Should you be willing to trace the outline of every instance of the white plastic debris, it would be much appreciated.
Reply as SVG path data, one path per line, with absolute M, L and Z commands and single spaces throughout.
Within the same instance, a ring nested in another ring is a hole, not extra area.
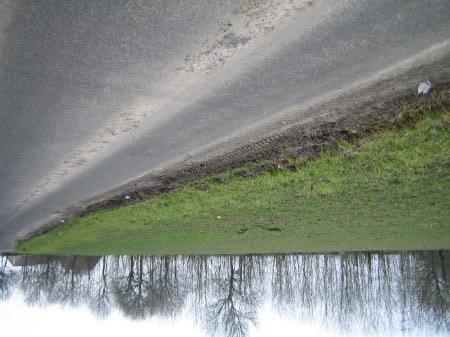
M 59 220 L 60 223 L 64 223 L 65 221 L 62 219 Z
M 221 219 L 222 217 L 221 216 L 217 216 L 217 219 Z
M 128 195 L 126 195 L 125 198 L 127 200 L 131 199 L 132 198 Z
M 432 88 L 432 85 L 430 81 L 428 80 L 427 80 L 419 83 L 418 88 L 418 95 L 425 95 L 429 93 Z

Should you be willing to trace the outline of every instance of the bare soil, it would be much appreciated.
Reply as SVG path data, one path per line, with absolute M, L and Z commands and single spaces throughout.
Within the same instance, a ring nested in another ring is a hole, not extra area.
M 31 233 L 20 239 L 25 240 L 44 233 L 63 223 L 67 219 L 106 209 L 115 208 L 144 200 L 163 193 L 167 193 L 194 181 L 228 170 L 242 167 L 250 163 L 258 163 L 249 171 L 244 171 L 241 175 L 249 177 L 282 168 L 289 168 L 288 156 L 301 157 L 308 161 L 324 151 L 338 151 L 337 143 L 341 140 L 351 141 L 378 130 L 396 127 L 404 123 L 414 122 L 420 118 L 421 107 L 433 105 L 441 94 L 450 90 L 450 57 L 446 57 L 436 63 L 412 69 L 394 79 L 382 79 L 376 83 L 337 96 L 325 102 L 307 107 L 300 111 L 288 114 L 248 132 L 247 134 L 227 140 L 202 153 L 168 169 L 151 173 L 105 193 L 79 203 L 64 212 L 62 217 L 46 224 L 36 231 Z M 430 79 L 434 86 L 432 92 L 424 97 L 416 95 L 418 79 Z M 266 230 L 278 230 L 270 228 Z

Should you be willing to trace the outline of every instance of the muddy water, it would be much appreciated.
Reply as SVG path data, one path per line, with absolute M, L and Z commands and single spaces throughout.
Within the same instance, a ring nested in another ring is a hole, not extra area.
M 315 254 L 302 255 L 234 256 L 111 256 L 102 257 L 0 256 L 0 312 L 2 331 L 36 334 L 35 319 L 39 325 L 48 324 L 44 336 L 58 335 L 70 323 L 69 335 L 138 333 L 160 336 L 270 336 L 276 334 L 287 336 L 311 335 L 324 336 L 444 336 L 450 334 L 450 251 L 424 251 L 422 252 Z M 25 320 L 31 324 L 20 324 Z

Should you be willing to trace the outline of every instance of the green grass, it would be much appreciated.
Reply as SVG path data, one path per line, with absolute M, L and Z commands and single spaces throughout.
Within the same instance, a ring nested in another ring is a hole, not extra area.
M 240 177 L 249 167 L 214 176 L 189 185 L 174 192 L 132 205 L 112 210 L 101 211 L 84 217 L 74 219 L 53 231 L 18 245 L 17 253 L 79 254 L 206 254 L 373 250 L 432 249 L 450 248 L 450 115 L 447 109 L 441 106 L 438 113 L 431 108 L 423 120 L 414 126 L 404 127 L 399 130 L 386 130 L 366 137 L 352 144 L 342 143 L 340 154 L 324 153 L 316 160 L 305 163 L 300 159 L 291 159 L 299 168 L 295 171 L 281 169 L 259 176 L 244 178 Z

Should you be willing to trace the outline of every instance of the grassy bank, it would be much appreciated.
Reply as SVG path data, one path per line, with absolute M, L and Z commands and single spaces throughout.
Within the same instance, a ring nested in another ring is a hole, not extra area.
M 172 193 L 118 209 L 102 211 L 81 218 L 77 218 L 49 233 L 19 244 L 16 251 L 28 253 L 83 254 L 186 254 L 253 253 L 316 251 L 424 249 L 450 248 L 450 115 L 447 104 L 440 104 L 438 108 L 431 108 L 424 112 L 425 117 L 416 124 L 372 134 L 353 143 L 341 143 L 337 153 L 322 153 L 319 158 L 306 162 L 302 157 L 290 158 L 290 169 L 281 167 L 263 175 L 253 175 L 255 165 L 235 170 L 194 183 Z

